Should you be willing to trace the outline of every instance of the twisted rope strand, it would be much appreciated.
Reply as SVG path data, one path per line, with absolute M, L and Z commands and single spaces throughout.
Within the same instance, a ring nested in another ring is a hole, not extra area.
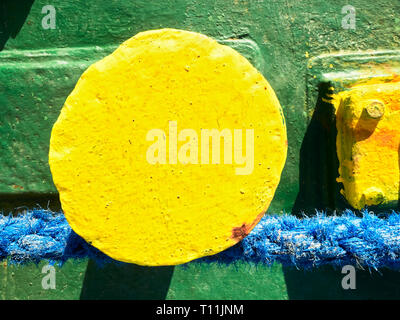
M 348 264 L 357 265 L 374 269 L 385 267 L 393 269 L 400 269 L 400 214 L 393 212 L 382 218 L 363 210 L 361 217 L 356 216 L 350 209 L 340 216 L 326 216 L 322 212 L 312 217 L 297 218 L 291 215 L 265 215 L 249 235 L 233 247 L 216 255 L 203 258 L 196 261 L 203 262 L 215 262 L 227 264 L 243 261 L 259 263 L 270 265 L 276 261 L 286 266 L 294 266 L 305 269 L 326 265 L 342 266 Z M 61 212 L 56 213 L 42 209 L 34 209 L 16 217 L 0 215 L 0 259 L 7 258 L 14 263 L 38 262 L 43 259 L 62 263 L 71 258 L 83 258 L 88 257 L 100 262 L 109 262 L 113 260 L 88 244 L 71 230 L 64 216 Z

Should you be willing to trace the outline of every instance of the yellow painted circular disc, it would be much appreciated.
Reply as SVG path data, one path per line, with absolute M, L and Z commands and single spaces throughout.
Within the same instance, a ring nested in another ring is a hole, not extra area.
M 141 265 L 176 265 L 204 256 L 217 253 L 233 245 L 246 236 L 261 218 L 272 200 L 286 159 L 287 145 L 286 130 L 281 108 L 273 90 L 263 76 L 238 52 L 202 34 L 172 29 L 163 29 L 140 33 L 125 42 L 112 54 L 90 66 L 81 77 L 73 91 L 67 99 L 51 135 L 49 161 L 54 181 L 59 192 L 63 210 L 72 229 L 90 243 L 114 259 Z

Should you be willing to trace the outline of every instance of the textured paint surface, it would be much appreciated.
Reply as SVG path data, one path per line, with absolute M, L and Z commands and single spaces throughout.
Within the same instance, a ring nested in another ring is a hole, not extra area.
M 5 211 L 23 212 L 23 207 L 36 205 L 58 207 L 57 197 L 48 166 L 48 144 L 51 129 L 65 100 L 88 65 L 110 53 L 116 46 L 140 31 L 158 28 L 177 28 L 201 32 L 232 46 L 248 58 L 254 53 L 252 63 L 265 75 L 277 94 L 285 116 L 289 140 L 288 157 L 279 187 L 268 212 L 305 212 L 312 214 L 315 209 L 341 209 L 349 207 L 337 186 L 338 166 L 336 156 L 336 123 L 328 104 L 321 100 L 323 88 L 319 86 L 333 73 L 349 76 L 357 73 L 360 65 L 366 65 L 373 54 L 367 50 L 385 50 L 378 58 L 387 64 L 397 57 L 393 51 L 400 48 L 400 3 L 389 0 L 376 1 L 354 0 L 350 3 L 356 8 L 356 30 L 346 30 L 341 27 L 341 10 L 349 1 L 256 0 L 252 1 L 203 0 L 151 1 L 96 0 L 96 6 L 92 2 L 60 1 L 53 3 L 57 12 L 57 28 L 46 30 L 41 27 L 42 7 L 50 3 L 44 0 L 3 0 L 7 5 L 0 8 L 0 48 L 5 47 L 0 53 L 0 136 L 0 202 Z M 134 266 L 110 266 L 105 269 L 98 268 L 91 262 L 83 261 L 56 269 L 62 286 L 53 291 L 42 289 L 40 285 L 42 274 L 36 266 L 11 266 L 0 268 L 2 283 L 0 290 L 2 296 L 15 299 L 44 298 L 165 298 L 180 298 L 197 297 L 215 299 L 228 297 L 247 298 L 335 299 L 344 298 L 394 299 L 400 297 L 400 273 L 384 271 L 380 274 L 357 270 L 357 290 L 343 290 L 340 283 L 343 276 L 338 269 L 324 268 L 308 272 L 285 268 L 250 267 L 243 264 L 226 268 L 208 265 L 170 268 L 142 268 Z M 317 59 L 322 64 L 316 65 L 316 57 L 337 52 L 344 53 L 336 58 Z M 360 53 L 369 53 L 359 57 L 345 53 Z
M 59 191 L 63 210 L 72 229 L 97 248 L 117 260 L 144 265 L 173 265 L 187 262 L 200 257 L 217 253 L 235 244 L 247 235 L 266 211 L 274 195 L 286 157 L 287 144 L 284 120 L 278 100 L 268 82 L 245 58 L 229 47 L 224 46 L 201 34 L 173 29 L 163 29 L 140 33 L 122 44 L 116 51 L 87 69 L 68 98 L 54 127 L 51 135 L 49 161 L 54 181 Z M 204 129 L 217 130 L 218 144 L 208 136 L 203 136 Z M 180 136 L 183 129 L 193 129 L 197 137 Z M 162 129 L 162 137 L 148 139 L 148 133 Z M 238 150 L 241 157 L 245 154 L 248 163 L 236 163 Z M 157 164 L 150 163 L 149 152 L 157 157 Z M 152 152 L 150 145 L 165 143 Z M 223 130 L 228 130 L 230 136 L 218 136 Z M 191 147 L 185 150 L 182 158 L 181 150 L 190 143 Z M 220 159 L 213 160 L 216 152 L 220 152 Z M 234 135 L 233 130 L 240 130 L 241 136 Z M 204 149 L 204 139 L 208 139 L 207 150 Z M 229 164 L 225 159 L 230 152 Z
M 338 130 L 337 141 L 337 151 L 340 164 L 338 181 L 342 183 L 344 188 L 342 192 L 348 201 L 354 208 L 361 209 L 366 205 L 370 206 L 384 204 L 397 201 L 399 197 L 399 177 L 400 119 L 400 83 L 386 83 L 356 85 L 349 90 L 339 93 L 335 98 L 337 105 L 336 121 Z
M 308 153 L 307 157 L 311 164 L 321 164 L 313 167 L 316 171 L 313 175 L 310 166 L 308 172 L 314 182 L 309 182 L 311 189 L 320 200 L 319 206 L 326 204 L 332 209 L 341 211 L 352 206 L 360 208 L 366 205 L 376 212 L 398 208 L 397 195 L 393 186 L 398 185 L 398 162 L 398 155 L 392 151 L 388 153 L 389 149 L 380 147 L 371 136 L 375 132 L 376 126 L 390 126 L 385 116 L 386 112 L 390 122 L 396 122 L 396 104 L 398 99 L 396 89 L 400 67 L 400 54 L 398 50 L 381 49 L 376 51 L 340 52 L 316 56 L 309 60 L 307 67 L 308 96 L 307 101 L 310 124 L 305 140 L 312 141 L 311 135 L 319 134 L 320 138 L 313 141 L 321 154 L 317 159 L 313 156 L 311 144 L 307 149 Z M 379 178 L 382 171 L 385 181 L 390 183 L 383 187 L 389 191 L 385 201 L 382 197 L 382 193 L 374 185 L 384 186 Z M 358 164 L 355 171 L 351 169 L 361 159 L 364 167 L 360 175 Z M 393 144 L 396 138 L 386 134 L 383 140 Z M 365 150 L 364 145 L 369 146 L 368 154 L 358 152 Z M 369 194 L 367 202 L 361 193 L 365 192 Z M 355 188 L 359 194 L 355 198 L 349 195 L 355 195 Z M 383 154 L 390 155 L 390 159 L 383 158 Z M 357 181 L 354 180 L 356 172 Z M 377 160 L 380 156 L 382 161 Z

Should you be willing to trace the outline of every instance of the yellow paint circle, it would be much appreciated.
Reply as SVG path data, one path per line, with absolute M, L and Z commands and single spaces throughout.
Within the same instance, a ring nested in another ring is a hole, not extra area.
M 73 91 L 67 99 L 51 135 L 49 161 L 54 182 L 59 192 L 64 213 L 73 230 L 94 246 L 115 259 L 141 265 L 172 265 L 184 263 L 200 257 L 217 253 L 235 244 L 250 232 L 269 206 L 279 181 L 286 157 L 287 145 L 285 124 L 279 103 L 271 87 L 262 75 L 239 53 L 202 34 L 172 29 L 163 29 L 140 33 L 125 42 L 112 54 L 90 66 L 81 77 Z

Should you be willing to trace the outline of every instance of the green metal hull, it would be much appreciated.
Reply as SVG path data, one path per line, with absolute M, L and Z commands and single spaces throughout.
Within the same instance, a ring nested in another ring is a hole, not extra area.
M 334 147 L 335 135 L 334 125 L 328 111 L 323 109 L 318 98 L 318 73 L 323 67 L 310 68 L 309 61 L 314 57 L 340 51 L 395 50 L 400 48 L 400 4 L 389 0 L 377 1 L 355 0 L 350 4 L 356 8 L 356 29 L 343 29 L 341 24 L 343 1 L 250 0 L 246 1 L 207 0 L 147 1 L 100 0 L 94 1 L 58 1 L 53 4 L 56 10 L 56 29 L 42 28 L 42 8 L 50 3 L 44 0 L 30 1 L 6 1 L 0 8 L 0 48 L 4 47 L 0 55 L 0 207 L 6 213 L 23 211 L 22 205 L 30 207 L 37 204 L 57 210 L 60 206 L 47 161 L 51 129 L 66 98 L 87 66 L 111 52 L 116 46 L 140 31 L 169 27 L 201 32 L 235 48 L 247 57 L 264 75 L 274 89 L 283 108 L 287 126 L 289 146 L 287 159 L 280 184 L 268 213 L 314 213 L 316 209 L 339 210 L 349 206 L 340 195 L 337 183 L 337 160 Z M 382 270 L 382 274 L 357 270 L 357 290 L 343 290 L 341 284 L 342 272 L 328 267 L 307 272 L 275 265 L 271 267 L 242 264 L 228 266 L 191 263 L 187 266 L 148 268 L 131 265 L 110 265 L 100 269 L 91 260 L 69 261 L 62 267 L 56 266 L 56 289 L 43 290 L 41 283 L 43 262 L 39 265 L 8 265 L 5 260 L 0 268 L 0 299 L 278 299 L 395 299 L 400 297 L 400 275 L 396 272 Z M 309 80 L 310 75 L 317 75 L 317 80 Z

